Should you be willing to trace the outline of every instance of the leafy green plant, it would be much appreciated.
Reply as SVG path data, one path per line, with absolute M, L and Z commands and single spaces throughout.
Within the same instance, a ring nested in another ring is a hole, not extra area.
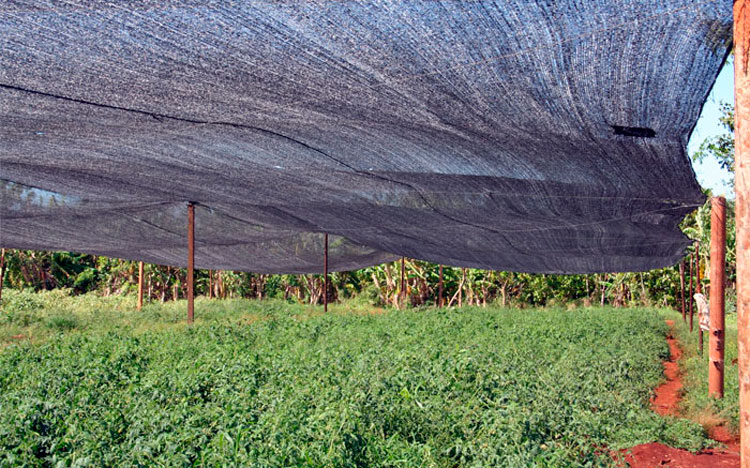
M 513 310 L 495 308 L 427 309 L 353 314 L 336 305 L 327 316 L 320 309 L 287 304 L 283 301 L 196 301 L 196 325 L 184 326 L 184 302 L 148 305 L 138 314 L 131 302 L 88 296 L 62 299 L 38 312 L 49 319 L 66 311 L 87 326 L 56 333 L 55 339 L 11 342 L 0 354 L 0 466 L 331 466 L 540 467 L 616 466 L 605 448 L 615 450 L 655 440 L 697 450 L 707 443 L 698 424 L 659 417 L 648 408 L 652 388 L 662 380 L 661 360 L 668 355 L 663 317 L 656 309 L 617 309 L 605 308 Z

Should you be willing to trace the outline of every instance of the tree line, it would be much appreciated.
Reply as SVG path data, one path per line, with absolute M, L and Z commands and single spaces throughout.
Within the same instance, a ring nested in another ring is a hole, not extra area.
M 639 273 L 611 273 L 576 275 L 533 274 L 482 270 L 443 266 L 443 305 L 450 306 L 497 304 L 520 307 L 570 304 L 627 306 L 636 305 L 656 305 L 679 308 L 681 303 L 680 264 L 673 267 Z M 39 290 L 69 287 L 75 295 L 95 291 L 103 295 L 136 294 L 139 262 L 68 252 L 49 252 L 26 250 L 5 250 L 4 287 Z M 405 292 L 401 297 L 399 261 L 350 272 L 336 272 L 329 275 L 328 302 L 354 299 L 376 306 L 408 306 L 437 305 L 440 300 L 439 265 L 412 259 L 405 259 Z M 324 286 L 322 275 L 274 275 L 227 271 L 198 270 L 195 275 L 196 294 L 219 298 L 281 298 L 291 302 L 318 304 L 323 302 Z M 146 264 L 144 268 L 144 296 L 147 301 L 165 301 L 186 297 L 186 269 L 174 267 Z M 708 202 L 683 220 L 682 230 L 689 237 L 698 241 L 689 251 L 697 251 L 704 290 L 709 285 L 706 278 L 709 264 L 710 208 Z M 734 224 L 734 203 L 730 199 L 728 203 L 727 230 L 727 288 L 730 297 L 728 311 L 732 310 L 736 276 Z M 686 257 L 685 270 L 685 288 L 691 269 L 695 263 Z

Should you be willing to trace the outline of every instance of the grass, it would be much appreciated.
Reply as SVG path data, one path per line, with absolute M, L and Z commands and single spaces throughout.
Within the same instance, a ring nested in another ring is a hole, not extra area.
M 403 467 L 545 467 L 616 466 L 610 451 L 654 440 L 695 450 L 710 444 L 699 425 L 685 420 L 659 417 L 648 408 L 652 390 L 663 378 L 661 361 L 668 356 L 663 313 L 656 309 L 511 310 L 474 308 L 442 310 L 376 311 L 339 306 L 324 317 L 319 309 L 270 301 L 196 301 L 196 326 L 184 326 L 184 302 L 149 305 L 136 314 L 132 298 L 68 297 L 63 293 L 36 295 L 9 293 L 0 320 L 0 340 L 6 345 L 0 353 L 0 466 L 112 466 Z
M 699 353 L 698 325 L 697 316 L 694 317 L 694 332 L 690 333 L 688 324 L 683 322 L 680 314 L 670 311 L 664 313 L 675 322 L 675 334 L 682 346 L 683 354 L 680 365 L 683 376 L 683 398 L 681 402 L 681 410 L 685 417 L 702 423 L 706 428 L 725 423 L 733 434 L 737 434 L 739 430 L 739 388 L 737 358 L 738 354 L 737 333 L 737 317 L 735 313 L 727 314 L 725 320 L 725 393 L 724 399 L 717 399 L 708 396 L 708 333 L 704 331 L 704 351 L 701 357 Z

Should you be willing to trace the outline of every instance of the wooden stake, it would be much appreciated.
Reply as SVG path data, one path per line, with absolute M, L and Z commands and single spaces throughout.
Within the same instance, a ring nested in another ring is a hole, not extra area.
M 399 303 L 400 301 L 401 306 L 405 306 L 404 302 L 405 300 L 405 257 L 402 257 L 401 262 L 401 270 L 400 293 L 400 298 Z
M 194 320 L 194 233 L 195 229 L 194 214 L 194 203 L 190 202 L 188 205 L 188 236 L 187 234 L 188 250 L 187 279 L 188 312 L 187 319 L 188 325 L 193 324 Z
M 444 303 L 443 294 L 444 294 L 443 287 L 444 289 L 443 276 L 443 267 L 441 264 L 439 267 L 439 282 L 438 303 L 438 307 L 443 307 Z
M 724 392 L 724 351 L 725 311 L 725 297 L 724 293 L 725 281 L 726 235 L 726 200 L 722 197 L 712 197 L 711 223 L 710 268 L 710 323 L 709 346 L 709 395 L 719 398 L 723 398 Z
M 0 306 L 2 303 L 2 290 L 6 265 L 5 264 L 5 248 L 0 249 Z
M 750 0 L 734 0 L 734 42 L 735 102 L 735 152 L 736 240 L 738 336 L 739 397 L 740 405 L 741 464 L 742 468 L 750 468 L 750 139 L 747 132 L 750 127 L 750 74 L 748 68 L 748 56 L 750 52 Z
M 693 305 L 694 301 L 693 295 L 694 289 L 693 283 L 694 271 L 693 253 L 691 253 L 689 257 L 689 295 L 688 300 L 689 308 L 689 326 L 690 332 L 693 332 L 693 323 L 694 309 Z
M 328 255 L 328 235 L 326 232 L 324 235 L 324 287 L 323 296 L 324 308 L 324 312 L 327 312 L 328 308 Z
M 681 310 L 682 314 L 683 322 L 686 322 L 685 294 L 685 263 L 684 258 L 680 264 L 679 270 L 680 274 Z
M 138 270 L 138 291 L 137 310 L 139 311 L 142 309 L 143 303 L 144 276 L 144 264 L 140 260 Z
M 696 241 L 695 246 L 695 255 L 696 285 L 695 290 L 696 294 L 702 294 L 701 281 L 700 258 L 699 247 L 700 249 L 700 243 Z M 699 325 L 699 353 L 702 357 L 703 353 L 704 341 L 703 330 Z
M 209 270 L 208 275 L 209 273 L 209 277 L 208 294 L 209 299 L 212 299 L 214 294 L 213 293 L 213 280 L 214 274 L 213 270 Z

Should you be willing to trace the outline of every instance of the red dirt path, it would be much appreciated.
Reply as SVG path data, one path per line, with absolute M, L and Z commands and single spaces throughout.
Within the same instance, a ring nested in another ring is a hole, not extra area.
M 727 445 L 727 450 L 717 450 L 709 449 L 694 454 L 688 451 L 674 448 L 658 443 L 651 443 L 639 445 L 623 451 L 626 461 L 631 468 L 736 468 L 740 468 L 739 445 L 737 439 L 730 434 L 723 426 L 717 426 L 709 430 L 709 436 L 714 439 Z M 655 389 L 655 395 L 651 402 L 652 410 L 663 416 L 677 416 L 682 384 L 679 372 L 678 360 L 682 353 L 676 340 L 671 333 L 667 338 L 670 349 L 670 359 L 663 363 L 666 382 Z M 671 328 L 675 323 L 671 320 L 665 321 Z

